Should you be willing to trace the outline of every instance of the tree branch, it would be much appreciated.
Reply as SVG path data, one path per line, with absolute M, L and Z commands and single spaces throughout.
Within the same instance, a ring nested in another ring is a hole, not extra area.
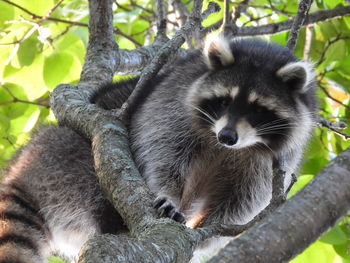
M 211 263 L 224 262 L 232 262 L 232 258 L 237 262 L 243 263 L 248 262 L 286 262 L 298 254 L 333 226 L 338 220 L 346 215 L 350 208 L 350 172 L 350 149 L 348 149 L 331 162 L 331 163 L 317 175 L 313 181 L 259 224 L 253 227 L 239 237 L 230 242 L 226 247 L 221 250 L 219 254 L 207 262 Z
M 314 0 L 302 0 L 299 2 L 298 11 L 296 16 L 293 20 L 293 23 L 291 29 L 286 46 L 286 47 L 292 51 L 294 51 L 297 39 L 298 39 L 299 33 L 301 28 L 304 23 L 310 8 L 313 1 Z
M 334 126 L 332 122 L 328 121 L 327 120 L 323 118 L 319 118 L 318 123 L 319 126 L 326 128 L 330 130 L 336 134 L 340 136 L 345 140 L 349 140 L 350 139 L 350 135 L 344 133 L 340 131 L 335 127 Z
M 290 29 L 293 23 L 294 19 L 289 19 L 282 22 L 269 24 L 260 26 L 239 27 L 236 36 L 250 36 L 263 35 L 274 34 L 286 31 Z M 350 6 L 346 6 L 344 7 L 338 7 L 331 10 L 325 10 L 319 11 L 311 14 L 304 20 L 303 26 L 320 22 L 339 17 L 344 16 L 350 15 Z M 222 23 L 220 21 L 211 26 L 203 29 L 201 34 L 206 34 L 206 33 L 214 30 L 219 28 Z

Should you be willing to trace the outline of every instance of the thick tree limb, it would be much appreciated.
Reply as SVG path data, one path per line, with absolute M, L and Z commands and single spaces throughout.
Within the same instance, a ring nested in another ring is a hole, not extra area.
M 51 95 L 52 108 L 59 122 L 76 130 L 92 141 L 96 172 L 102 189 L 108 198 L 122 216 L 132 235 L 136 239 L 126 236 L 113 236 L 109 235 L 96 237 L 90 240 L 83 251 L 79 262 L 87 262 L 91 263 L 104 262 L 153 262 L 157 259 L 161 262 L 185 262 L 189 259 L 196 244 L 213 234 L 216 230 L 211 228 L 192 230 L 170 219 L 156 219 L 152 205 L 153 197 L 133 162 L 128 143 L 127 132 L 123 124 L 115 118 L 113 111 L 105 111 L 87 103 L 88 95 L 78 88 L 67 85 L 59 85 Z
M 51 96 L 52 108 L 59 123 L 71 127 L 92 141 L 93 151 L 96 171 L 102 190 L 121 215 L 129 229 L 132 236 L 137 237 L 137 241 L 127 236 L 103 236 L 90 240 L 82 253 L 79 262 L 146 262 L 154 262 L 155 258 L 162 262 L 185 262 L 189 259 L 196 244 L 213 234 L 214 229 L 191 230 L 180 224 L 168 219 L 156 219 L 152 205 L 153 197 L 133 162 L 129 147 L 127 132 L 123 124 L 115 118 L 115 111 L 104 111 L 88 103 L 89 92 L 83 89 L 67 85 L 61 85 L 55 89 Z M 87 63 L 84 68 L 80 85 L 92 89 L 96 82 L 108 80 L 111 76 L 116 62 L 112 59 L 98 59 L 105 54 L 104 45 L 116 52 L 107 33 L 99 33 L 100 28 L 94 23 L 108 23 L 107 19 L 97 19 L 91 18 L 94 37 L 98 38 L 102 36 L 107 38 L 100 40 L 90 39 L 89 45 L 94 45 L 88 48 Z M 90 6 L 94 11 L 93 15 L 101 16 L 100 10 L 93 9 L 102 6 L 107 18 L 106 12 L 111 12 L 111 2 L 107 0 L 90 0 Z M 91 72 L 97 67 L 103 67 L 97 72 Z
M 296 17 L 294 18 L 290 33 L 288 39 L 286 47 L 292 51 L 294 51 L 297 39 L 298 39 L 299 33 L 302 26 L 303 25 L 313 1 L 314 0 L 301 0 L 299 4 L 298 11 Z
M 286 202 L 278 209 L 259 224 L 250 229 L 238 238 L 232 241 L 216 256 L 209 261 L 210 263 L 225 262 L 238 262 L 242 263 L 247 262 L 286 262 L 298 254 L 328 230 L 341 218 L 347 214 L 350 209 L 350 149 L 348 149 L 334 160 L 322 171 L 317 175 L 313 181 L 292 198 Z

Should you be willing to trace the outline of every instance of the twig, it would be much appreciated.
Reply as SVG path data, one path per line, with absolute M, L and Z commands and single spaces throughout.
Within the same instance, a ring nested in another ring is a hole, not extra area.
M 268 14 L 260 17 L 255 17 L 257 18 L 250 17 L 250 20 L 245 22 L 244 22 L 243 26 L 245 26 L 250 23 L 257 21 L 257 22 L 262 19 L 267 18 L 272 16 L 272 14 Z
M 87 27 L 88 25 L 83 23 L 71 21 L 61 19 L 57 18 L 50 17 L 45 15 L 46 16 L 40 16 L 36 14 L 35 14 L 19 5 L 8 0 L 0 0 L 7 3 L 20 9 L 31 16 L 32 19 L 48 20 L 53 21 L 65 23 L 73 25 L 82 26 Z M 55 9 L 57 8 L 56 4 L 53 8 Z M 49 11 L 50 15 L 52 12 Z
M 59 5 L 63 0 L 62 0 L 55 4 L 55 6 L 51 9 L 48 12 L 45 16 L 40 16 L 36 14 L 35 14 L 28 10 L 8 0 L 0 0 L 7 3 L 20 9 L 31 16 L 32 19 L 37 19 L 41 20 L 35 23 L 39 24 L 43 21 L 47 21 L 45 20 L 63 23 L 71 25 L 76 26 L 88 27 L 88 24 L 79 22 L 71 21 L 53 17 L 49 17 L 52 13 Z M 118 29 L 114 29 L 114 33 L 122 36 L 132 42 L 138 47 L 142 46 L 141 43 L 137 42 L 136 40 L 132 38 L 128 35 L 123 33 L 123 32 Z M 18 40 L 12 43 L 6 43 L 0 44 L 1 45 L 7 45 L 19 43 L 23 41 L 24 39 L 22 41 Z
M 277 9 L 273 4 L 272 6 L 270 2 L 269 6 L 255 5 L 249 4 L 245 5 L 246 8 L 251 7 L 251 8 L 262 9 L 266 9 L 274 11 L 274 12 L 282 15 L 288 18 L 291 18 L 292 16 L 292 14 L 287 12 L 282 9 L 283 10 Z
M 317 67 L 323 63 L 325 56 L 328 50 L 332 45 L 341 40 L 349 40 L 350 38 L 350 36 L 342 36 L 338 35 L 336 38 L 329 41 L 328 41 L 323 50 L 317 63 L 315 63 L 315 67 Z
M 15 98 L 13 100 L 4 102 L 2 103 L 0 103 L 0 106 L 2 106 L 14 103 L 18 103 L 29 104 L 43 107 L 48 108 L 50 108 L 49 101 L 49 99 L 46 99 L 46 103 L 35 102 L 23 100 Z
M 139 8 L 149 13 L 154 16 L 156 16 L 156 13 L 152 10 L 144 7 L 136 3 L 135 1 L 131 0 L 130 2 L 132 6 Z M 162 1 L 164 0 L 160 0 Z
M 113 31 L 114 33 L 119 35 L 127 39 L 133 43 L 134 43 L 136 47 L 140 47 L 143 45 L 131 37 L 127 34 L 123 33 L 122 31 L 117 28 L 116 27 Z
M 344 133 L 340 131 L 336 128 L 335 128 L 333 123 L 323 118 L 319 118 L 318 123 L 319 126 L 322 127 L 326 128 L 332 131 L 336 134 L 342 137 L 343 137 L 344 140 L 348 140 L 350 139 L 350 135 Z
M 299 3 L 298 11 L 293 23 L 288 39 L 286 47 L 292 51 L 294 51 L 299 34 L 300 30 L 304 23 L 310 8 L 313 1 L 314 0 L 301 0 Z
M 50 17 L 53 12 L 60 6 L 63 1 L 64 0 L 59 0 L 47 13 L 47 14 L 42 17 L 42 20 L 45 20 Z
M 47 108 L 50 108 L 49 99 L 40 99 L 36 102 L 23 100 L 16 97 L 9 89 L 4 86 L 1 87 L 13 98 L 11 99 L 13 100 L 0 103 L 0 106 L 9 105 L 7 104 L 15 103 L 19 103 L 35 105 L 40 106 Z
M 334 97 L 326 90 L 326 87 L 325 89 L 319 81 L 319 86 L 321 89 L 326 95 L 326 96 L 336 102 L 342 106 L 346 108 L 346 110 L 350 111 L 350 107 Z
M 26 40 L 27 39 L 37 30 L 39 26 L 37 25 L 31 28 L 25 33 L 23 37 L 15 41 L 8 43 L 0 43 L 0 46 L 4 46 L 11 45 L 19 44 Z M 25 21 L 20 21 L 23 22 Z

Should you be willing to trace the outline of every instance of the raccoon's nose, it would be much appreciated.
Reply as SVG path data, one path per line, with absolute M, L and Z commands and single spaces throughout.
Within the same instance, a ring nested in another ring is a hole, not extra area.
M 225 145 L 229 146 L 233 146 L 237 142 L 238 138 L 238 136 L 236 132 L 224 129 L 218 133 L 218 138 L 219 142 Z

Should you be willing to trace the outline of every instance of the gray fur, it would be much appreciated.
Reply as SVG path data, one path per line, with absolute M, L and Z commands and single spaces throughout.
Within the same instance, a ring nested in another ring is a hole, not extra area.
M 272 167 L 273 159 L 279 155 L 286 156 L 286 166 L 287 172 L 286 189 L 289 185 L 291 173 L 296 172 L 301 160 L 303 150 L 309 137 L 314 124 L 313 117 L 314 111 L 313 90 L 306 96 L 313 102 L 306 105 L 299 98 L 295 98 L 296 109 L 284 102 L 290 99 L 280 91 L 276 91 L 261 84 L 266 82 L 265 77 L 269 72 L 252 72 L 249 81 L 253 78 L 252 88 L 251 92 L 258 92 L 262 101 L 264 97 L 283 115 L 288 115 L 293 127 L 289 140 L 274 151 L 253 147 L 238 149 L 228 149 L 219 145 L 216 138 L 208 128 L 204 128 L 199 124 L 200 120 L 196 116 L 194 108 L 199 102 L 201 97 L 215 97 L 215 93 L 221 93 L 217 89 L 225 89 L 229 91 L 232 87 L 243 86 L 247 72 L 241 71 L 230 73 L 229 69 L 216 71 L 212 68 L 218 64 L 216 59 L 212 67 L 206 66 L 211 57 L 205 58 L 198 53 L 194 53 L 191 57 L 174 69 L 168 78 L 158 85 L 152 93 L 136 112 L 133 116 L 130 127 L 131 146 L 134 153 L 135 160 L 152 191 L 159 195 L 165 197 L 184 213 L 187 223 L 193 219 L 193 208 L 190 204 L 201 203 L 201 207 L 195 213 L 205 213 L 204 219 L 208 222 L 214 220 L 219 221 L 224 224 L 243 224 L 248 222 L 267 205 L 271 197 Z M 278 69 L 291 61 L 280 62 L 277 56 L 275 64 L 284 63 L 272 71 L 276 73 Z M 253 63 L 259 63 L 261 59 L 267 59 L 263 54 Z M 247 54 L 247 59 L 255 59 L 253 55 Z M 196 225 L 200 224 L 204 218 L 200 218 Z
M 33 225 L 19 220 L 6 220 L 0 219 L 0 224 L 6 224 L 10 223 L 14 226 L 9 229 L 0 227 L 0 253 L 0 261 L 13 262 L 47 262 L 43 259 L 53 253 L 64 256 L 69 259 L 74 260 L 82 244 L 91 236 L 102 232 L 102 216 L 109 213 L 110 206 L 102 195 L 94 173 L 93 164 L 89 142 L 68 128 L 62 127 L 48 127 L 41 130 L 34 135 L 30 143 L 20 151 L 12 162 L 5 175 L 2 183 L 0 195 L 0 214 L 12 213 L 24 218 L 28 218 L 36 222 L 42 229 L 32 228 Z M 20 242 L 9 242 L 1 244 L 1 238 L 5 235 L 14 235 L 23 236 L 36 245 L 38 250 L 28 249 Z M 18 197 L 27 202 L 33 209 L 38 211 L 37 215 L 30 212 L 26 206 L 20 205 L 9 197 L 14 193 Z M 22 249 L 27 253 L 17 251 Z M 117 222 L 121 219 L 115 218 Z

